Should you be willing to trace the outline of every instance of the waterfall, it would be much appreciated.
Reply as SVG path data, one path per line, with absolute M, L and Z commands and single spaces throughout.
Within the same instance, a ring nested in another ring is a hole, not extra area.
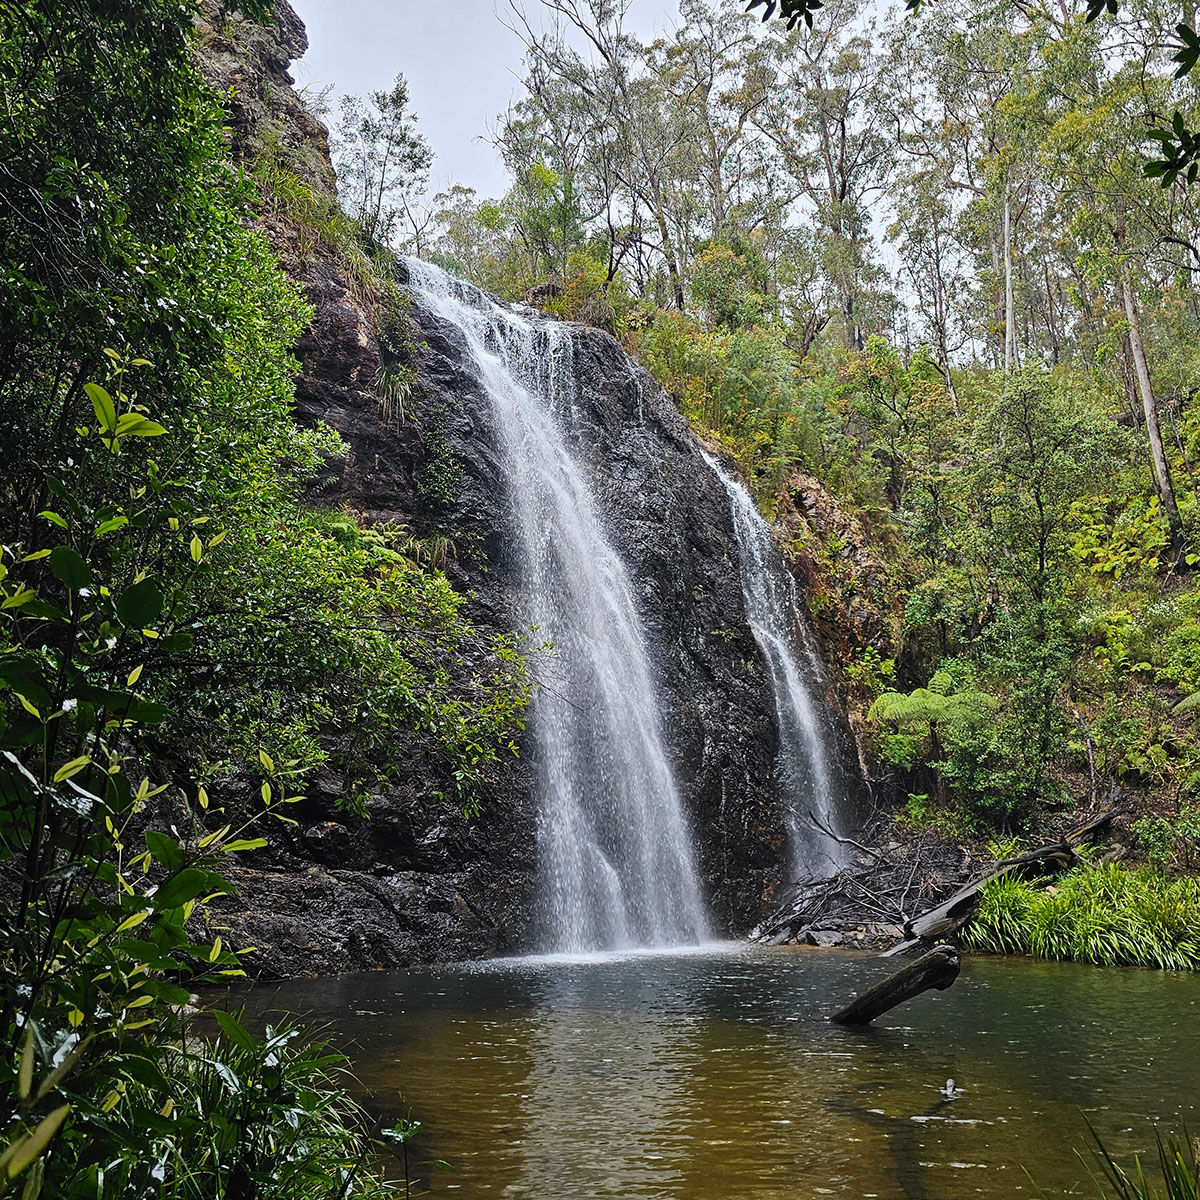
M 548 949 L 571 952 L 699 942 L 708 933 L 689 833 L 662 733 L 643 630 L 626 568 L 612 546 L 584 471 L 567 444 L 574 396 L 574 336 L 569 327 L 497 304 L 482 292 L 423 262 L 408 260 L 409 286 L 428 310 L 461 331 L 491 400 L 512 508 L 512 532 L 521 574 L 522 622 L 554 646 L 553 680 L 539 690 L 529 716 L 539 800 L 539 865 Z
M 767 667 L 775 704 L 778 730 L 777 771 L 787 808 L 785 813 L 791 842 L 792 870 L 794 878 L 811 877 L 841 861 L 840 846 L 808 820 L 811 811 L 827 829 L 837 830 L 838 795 L 829 747 L 830 734 L 819 717 L 812 686 L 821 680 L 819 660 L 798 609 L 794 584 L 773 534 L 746 488 L 727 473 L 713 455 L 702 452 L 729 496 L 740 561 L 740 573 L 747 620 Z

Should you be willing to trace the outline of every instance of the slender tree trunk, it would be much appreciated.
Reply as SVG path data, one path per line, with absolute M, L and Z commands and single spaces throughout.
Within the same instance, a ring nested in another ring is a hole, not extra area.
M 1004 323 L 1004 297 L 1003 258 L 1002 251 L 993 226 L 989 228 L 989 239 L 994 279 L 996 283 L 994 299 L 994 320 L 998 323 Z M 1001 365 L 997 358 L 996 365 Z M 994 341 L 991 346 L 994 352 Z
M 1156 486 L 1161 506 L 1168 523 L 1173 560 L 1177 564 L 1183 545 L 1183 528 L 1162 440 L 1134 295 L 1127 268 L 1123 265 L 1121 269 L 1121 286 L 1125 310 L 1129 326 L 1129 337 L 1150 445 Z
M 649 196 L 653 216 L 659 232 L 663 257 L 666 265 L 675 307 L 682 313 L 685 309 L 685 301 L 682 277 L 680 272 L 660 194 L 656 186 Z
M 1004 372 L 1006 376 L 1018 365 L 1016 353 L 1016 338 L 1011 236 L 1011 209 L 1009 180 L 1006 175 L 1004 187 L 1003 208 L 1004 305 L 1005 344 L 1004 355 Z
M 1118 337 L 1121 350 L 1121 365 L 1127 403 L 1131 418 L 1132 428 L 1136 431 L 1140 431 L 1142 422 L 1140 401 L 1133 363 L 1133 354 L 1128 333 L 1121 332 Z
M 851 288 L 848 284 L 843 288 L 841 303 L 847 347 L 851 352 L 862 352 L 863 348 L 862 339 L 856 323 L 856 315 L 854 295 Z
M 1058 365 L 1060 358 L 1060 344 L 1056 320 L 1055 294 L 1049 271 L 1049 261 L 1048 256 L 1043 262 L 1043 275 L 1046 288 L 1046 297 L 1047 301 L 1046 318 L 1047 328 L 1051 343 L 1052 355 L 1054 364 Z

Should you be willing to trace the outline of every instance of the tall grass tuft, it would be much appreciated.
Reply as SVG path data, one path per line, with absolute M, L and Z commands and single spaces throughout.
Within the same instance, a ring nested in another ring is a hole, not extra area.
M 1171 879 L 1150 868 L 1125 869 L 1110 863 L 1099 867 L 1082 866 L 1061 877 L 1053 887 L 1043 888 L 1007 874 L 986 885 L 979 908 L 960 936 L 966 948 L 990 953 L 1029 954 L 1040 958 L 1110 965 L 1138 965 L 1179 970 L 1200 969 L 1200 878 Z
M 1164 1181 L 1164 1190 L 1160 1192 L 1146 1177 L 1141 1158 L 1135 1158 L 1133 1177 L 1117 1164 L 1093 1130 L 1097 1148 L 1094 1152 L 1102 1170 L 1103 1181 L 1097 1180 L 1104 1200 L 1200 1200 L 1200 1163 L 1197 1159 L 1196 1146 L 1185 1136 L 1181 1138 L 1157 1136 L 1158 1158 Z M 1103 1190 L 1105 1182 L 1115 1190 L 1110 1194 Z

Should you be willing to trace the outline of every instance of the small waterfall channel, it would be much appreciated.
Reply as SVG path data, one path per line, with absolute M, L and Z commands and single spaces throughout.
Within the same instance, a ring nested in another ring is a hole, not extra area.
M 462 332 L 490 398 L 506 468 L 514 536 L 522 582 L 522 622 L 554 646 L 553 680 L 536 697 L 529 716 L 539 788 L 539 854 L 547 949 L 567 953 L 700 943 L 709 936 L 691 841 L 661 729 L 644 634 L 627 570 L 610 543 L 584 469 L 571 452 L 566 428 L 574 391 L 574 335 L 567 325 L 523 315 L 424 262 L 408 260 L 409 285 L 424 307 Z
M 841 860 L 840 844 L 820 831 L 808 817 L 811 811 L 827 829 L 838 831 L 838 791 L 835 753 L 831 753 L 831 733 L 822 723 L 812 688 L 823 672 L 798 609 L 794 582 L 771 530 L 746 488 L 725 471 L 715 456 L 701 452 L 729 495 L 736 540 L 740 554 L 740 571 L 747 621 L 767 665 L 776 709 L 778 732 L 777 771 L 785 804 L 791 848 L 792 878 L 805 879 L 825 873 Z

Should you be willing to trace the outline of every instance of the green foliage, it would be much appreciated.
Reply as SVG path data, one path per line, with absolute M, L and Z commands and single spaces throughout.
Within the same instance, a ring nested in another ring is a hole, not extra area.
M 1143 816 L 1133 823 L 1132 827 L 1141 848 L 1150 862 L 1160 870 L 1172 867 L 1193 871 L 1200 863 L 1200 805 L 1183 805 L 1173 819 L 1160 814 Z
M 770 508 L 789 462 L 805 461 L 808 448 L 816 449 L 812 421 L 801 400 L 799 368 L 776 331 L 760 328 L 707 330 L 691 316 L 663 312 L 640 335 L 636 347 L 642 363 L 675 398 L 690 421 L 729 450 L 757 496 Z
M 1102 1179 L 1093 1178 L 1101 1200 L 1196 1200 L 1200 1195 L 1200 1163 L 1198 1159 L 1196 1143 L 1185 1134 L 1181 1137 L 1169 1136 L 1165 1138 L 1156 1131 L 1158 1165 L 1163 1179 L 1162 1191 L 1155 1181 L 1147 1178 L 1144 1165 L 1139 1157 L 1135 1157 L 1132 1176 L 1117 1163 L 1092 1129 L 1093 1139 L 1096 1143 L 1093 1153 L 1100 1165 Z
M 952 789 L 958 816 L 980 832 L 990 829 L 1020 827 L 1029 817 L 1043 787 L 1038 762 L 1030 757 L 1026 724 L 995 697 L 968 685 L 956 691 L 949 672 L 941 672 L 930 681 L 930 686 L 908 693 L 884 692 L 869 709 L 868 720 L 896 732 L 883 734 L 881 748 L 886 762 L 910 770 L 920 763 L 928 764 L 942 784 Z M 916 823 L 929 823 L 921 814 Z
M 859 651 L 856 657 L 846 668 L 846 676 L 850 683 L 864 692 L 874 700 L 878 698 L 895 678 L 895 662 L 891 659 L 885 659 L 874 646 L 867 646 Z
M 452 506 L 458 493 L 463 468 L 450 444 L 445 415 L 433 412 L 428 419 L 424 433 L 425 451 L 424 459 L 417 481 L 417 489 L 422 498 L 431 504 L 445 509 Z
M 0 203 L 13 217 L 0 225 L 0 429 L 6 456 L 0 503 L 0 1035 L 17 1059 L 0 1096 L 0 1191 L 88 1200 L 147 1195 L 377 1196 L 358 1115 L 328 1075 L 333 1059 L 292 1046 L 290 1031 L 259 1046 L 224 1020 L 225 1039 L 209 1049 L 186 1045 L 179 1020 L 193 984 L 242 974 L 245 949 L 225 944 L 209 903 L 231 889 L 222 871 L 233 855 L 263 851 L 262 822 L 295 823 L 302 774 L 323 761 L 343 768 L 348 806 L 377 782 L 402 774 L 467 811 L 479 806 L 479 786 L 520 725 L 529 690 L 525 661 L 513 639 L 482 638 L 460 615 L 461 601 L 429 559 L 420 562 L 402 537 L 308 510 L 301 498 L 305 480 L 345 448 L 328 428 L 300 429 L 292 418 L 293 346 L 311 314 L 250 222 L 252 190 L 228 165 L 221 112 L 190 62 L 190 7 L 138 0 L 115 19 L 91 5 L 15 3 L 0 11 Z M 338 233 L 342 228 L 280 163 L 261 162 L 260 195 Z
M 218 1037 L 210 1041 L 187 1037 L 167 1053 L 161 1067 L 162 1079 L 149 1084 L 132 1072 L 126 1079 L 125 1104 L 112 1115 L 117 1121 L 139 1111 L 158 1114 L 138 1154 L 105 1167 L 105 1184 L 116 1195 L 156 1177 L 180 1200 L 200 1200 L 242 1194 L 278 1197 L 282 1200 L 375 1200 L 396 1194 L 396 1188 L 380 1182 L 373 1167 L 381 1146 L 368 1134 L 373 1121 L 344 1091 L 346 1059 L 292 1026 L 267 1027 L 261 1042 L 244 1029 L 234 1016 L 217 1009 Z M 136 1122 L 130 1122 L 130 1135 L 137 1136 Z M 164 1093 L 171 1099 L 159 1108 Z
M 777 9 L 780 18 L 787 22 L 788 30 L 793 29 L 802 19 L 809 28 L 813 28 L 813 14 L 823 6 L 822 0 L 749 0 L 747 8 L 749 12 L 758 7 L 764 7 L 763 21 L 767 21 L 776 15 Z M 916 9 L 917 0 L 909 0 L 908 7 Z
M 1076 502 L 1071 511 L 1078 528 L 1071 549 L 1073 554 L 1097 573 L 1111 575 L 1114 580 L 1119 580 L 1128 572 L 1157 567 L 1169 545 L 1156 497 L 1118 502 L 1110 496 L 1102 495 Z
M 1052 887 L 1040 888 L 1009 873 L 987 884 L 979 907 L 961 934 L 965 946 L 986 952 L 1031 954 L 1037 957 L 1109 965 L 1139 965 L 1191 971 L 1200 967 L 1200 881 L 1192 877 L 1172 880 L 1149 868 L 1127 869 L 1111 864 L 1097 867 L 1081 866 L 1061 877 Z
M 416 119 L 409 109 L 408 85 L 403 75 L 397 75 L 390 88 L 373 91 L 365 97 L 343 96 L 340 102 L 340 117 L 332 147 L 343 201 L 352 220 L 359 226 L 368 244 L 387 246 L 406 238 L 416 225 L 415 205 L 425 186 L 433 156 L 425 138 L 414 128 Z
M 714 242 L 698 255 L 692 265 L 692 296 L 711 326 L 721 326 L 733 330 L 751 326 L 761 317 L 765 298 L 754 286 L 745 256 L 737 254 L 731 247 Z

